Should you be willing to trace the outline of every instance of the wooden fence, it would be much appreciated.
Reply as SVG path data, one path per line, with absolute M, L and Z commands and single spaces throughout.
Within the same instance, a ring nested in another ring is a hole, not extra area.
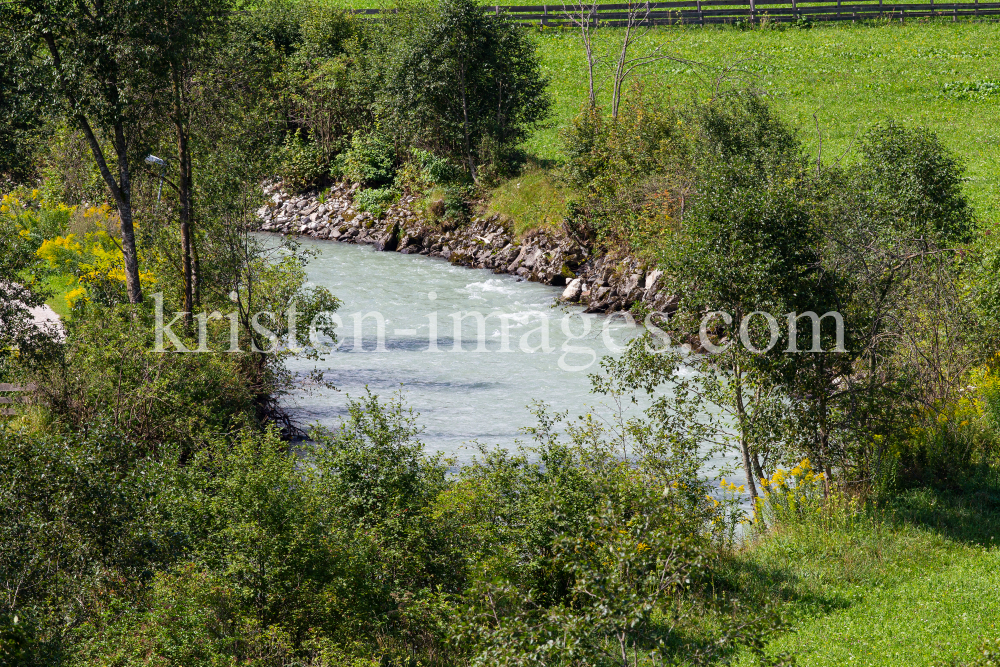
M 796 0 L 679 0 L 681 1 L 626 4 L 498 6 L 484 6 L 484 11 L 507 16 L 518 23 L 551 27 L 571 27 L 584 20 L 594 27 L 603 26 L 613 27 L 626 25 L 630 21 L 644 25 L 696 25 L 770 21 L 778 22 L 813 21 L 857 21 L 878 19 L 904 22 L 909 19 L 936 17 L 957 21 L 961 18 L 983 19 L 1000 15 L 1000 3 L 972 2 L 947 3 L 931 1 L 912 3 L 895 3 L 884 0 L 861 2 L 845 2 L 841 0 L 800 1 Z M 360 15 L 379 15 L 387 9 L 360 9 L 353 12 Z
M 0 383 L 0 416 L 15 416 L 17 413 L 16 409 L 7 406 L 21 402 L 21 397 L 19 394 L 34 391 L 35 387 L 34 385 L 19 386 L 8 383 Z M 3 394 L 18 394 L 13 396 L 8 396 Z

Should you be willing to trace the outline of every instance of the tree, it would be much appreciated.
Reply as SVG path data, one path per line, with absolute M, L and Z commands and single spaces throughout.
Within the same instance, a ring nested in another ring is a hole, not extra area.
M 172 3 L 163 14 L 163 37 L 160 57 L 169 73 L 170 102 L 168 115 L 175 131 L 177 175 L 178 214 L 181 237 L 181 262 L 184 296 L 183 310 L 189 314 L 185 320 L 190 325 L 192 312 L 199 301 L 197 258 L 193 229 L 195 217 L 194 211 L 192 139 L 192 122 L 193 104 L 190 98 L 193 79 L 200 61 L 204 61 L 206 44 L 212 35 L 220 33 L 224 25 L 223 14 L 228 5 L 227 0 L 195 0 L 185 3 Z
M 390 70 L 386 87 L 390 113 L 396 117 L 409 135 L 406 139 L 454 157 L 466 165 L 473 179 L 478 180 L 477 167 L 491 156 L 501 156 L 526 138 L 530 129 L 547 117 L 551 104 L 534 46 L 520 27 L 503 17 L 488 14 L 471 0 L 445 0 L 437 9 L 408 12 L 401 20 L 415 23 Z
M 774 380 L 788 361 L 786 333 L 766 318 L 813 310 L 812 289 L 819 267 L 819 236 L 804 196 L 805 161 L 796 138 L 757 96 L 741 94 L 714 101 L 701 110 L 693 153 L 699 191 L 665 257 L 665 268 L 682 300 L 671 326 L 687 340 L 699 340 L 714 353 L 707 360 L 721 374 L 712 395 L 735 417 L 737 442 L 751 497 L 758 495 L 754 479 L 764 478 L 761 443 L 768 442 L 780 383 Z M 724 313 L 709 317 L 712 310 Z
M 988 356 L 989 344 L 977 345 L 973 338 L 978 327 L 969 297 L 971 286 L 965 257 L 975 229 L 972 210 L 961 191 L 962 166 L 931 132 L 921 129 L 908 129 L 890 123 L 873 127 L 860 141 L 858 162 L 849 168 L 827 167 L 817 176 L 813 215 L 822 229 L 822 290 L 815 295 L 844 316 L 846 354 L 805 356 L 787 379 L 797 400 L 812 416 L 816 426 L 815 453 L 829 475 L 830 465 L 837 465 L 853 482 L 876 483 L 885 477 L 888 447 L 912 426 L 914 414 L 934 413 L 954 403 L 968 385 L 967 371 Z
M 79 127 L 84 135 L 117 209 L 120 219 L 127 294 L 131 303 L 142 301 L 133 217 L 132 189 L 135 161 L 144 142 L 143 129 L 148 123 L 149 101 L 156 84 L 149 46 L 159 33 L 157 21 L 163 6 L 152 0 L 136 2 L 93 0 L 89 2 L 71 2 L 67 0 L 19 0 L 0 6 L 0 22 L 13 27 L 13 33 L 26 48 L 7 52 L 28 54 L 43 61 L 35 73 L 47 78 L 60 100 L 58 110 Z M 21 68 L 22 75 L 29 73 L 27 68 Z
M 620 28 L 621 43 L 605 55 L 599 55 L 596 51 L 593 32 L 597 28 L 599 3 L 595 0 L 577 0 L 563 4 L 563 15 L 578 29 L 586 58 L 588 77 L 588 107 L 592 109 L 597 106 L 597 84 L 595 70 L 605 60 L 612 65 L 610 76 L 612 88 L 611 117 L 617 120 L 622 100 L 625 82 L 636 70 L 662 60 L 671 60 L 687 64 L 696 64 L 691 61 L 664 52 L 663 45 L 659 45 L 640 49 L 654 26 L 653 14 L 655 10 L 649 3 L 631 2 L 614 6 L 614 12 L 606 14 L 609 24 Z

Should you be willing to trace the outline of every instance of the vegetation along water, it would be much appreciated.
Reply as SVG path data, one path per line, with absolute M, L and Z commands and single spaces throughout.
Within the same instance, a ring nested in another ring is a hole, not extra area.
M 6 0 L 0 16 L 0 665 L 229 666 L 996 665 L 1000 660 L 1000 248 L 997 244 L 1000 30 L 987 3 L 900 14 L 851 7 L 838 23 L 816 19 L 816 3 L 793 4 L 795 15 L 748 5 L 730 25 L 648 25 L 649 4 L 549 6 L 540 25 L 469 0 L 363 4 L 330 0 L 79 0 Z

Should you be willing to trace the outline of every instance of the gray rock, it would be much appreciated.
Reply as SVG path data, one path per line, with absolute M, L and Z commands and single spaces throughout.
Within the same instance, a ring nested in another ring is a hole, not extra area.
M 561 298 L 566 301 L 574 302 L 579 301 L 583 290 L 583 281 L 579 278 L 574 278 L 567 286 L 563 292 Z
M 644 287 L 645 288 L 644 301 L 652 301 L 654 295 L 659 290 L 662 279 L 663 272 L 660 270 L 655 270 L 650 272 L 646 275 Z

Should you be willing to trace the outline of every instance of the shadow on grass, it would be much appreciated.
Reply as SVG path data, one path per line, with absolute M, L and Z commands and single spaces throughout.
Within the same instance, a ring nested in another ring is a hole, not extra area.
M 732 554 L 721 553 L 707 575 L 694 582 L 689 619 L 663 640 L 668 655 L 686 664 L 715 664 L 728 661 L 748 648 L 753 652 L 762 650 L 769 640 L 790 627 L 793 614 L 789 614 L 792 608 L 809 610 L 811 615 L 824 615 L 849 606 L 850 602 L 839 595 L 824 593 L 806 585 L 788 568 L 768 567 Z
M 884 502 L 883 507 L 890 520 L 931 531 L 956 542 L 974 545 L 993 546 L 1000 544 L 1000 476 L 995 468 L 984 467 L 971 473 L 961 484 L 953 484 L 945 488 L 929 485 L 904 489 L 889 501 Z

